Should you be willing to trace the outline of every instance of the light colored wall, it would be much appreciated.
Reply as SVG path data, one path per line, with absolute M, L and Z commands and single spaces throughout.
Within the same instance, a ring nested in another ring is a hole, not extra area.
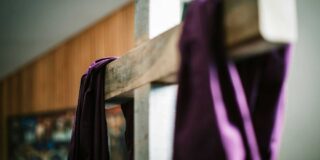
M 297 0 L 299 27 L 299 41 L 295 46 L 288 82 L 286 114 L 283 138 L 280 155 L 281 160 L 320 160 L 320 52 L 320 0 Z

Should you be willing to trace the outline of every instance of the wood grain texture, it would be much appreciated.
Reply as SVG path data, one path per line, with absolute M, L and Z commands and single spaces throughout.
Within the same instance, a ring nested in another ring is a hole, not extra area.
M 134 49 L 130 51 L 119 59 L 110 63 L 106 68 L 105 91 L 105 99 L 108 100 L 117 96 L 120 96 L 125 93 L 126 94 L 134 89 L 147 83 L 157 82 L 164 83 L 175 83 L 177 79 L 176 74 L 178 70 L 180 58 L 178 53 L 177 44 L 181 29 L 181 25 L 179 25 L 153 39 L 145 42 L 140 45 Z M 249 51 L 254 47 L 261 51 L 271 46 L 263 46 L 268 43 L 263 42 L 262 40 L 260 45 L 251 45 L 250 47 L 251 42 L 245 43 L 247 45 L 241 47 L 242 51 Z M 230 48 L 235 45 L 235 41 L 231 41 L 226 45 Z
M 134 159 L 141 160 L 148 160 L 149 158 L 149 104 L 149 98 L 151 90 L 151 85 L 152 84 L 148 83 L 134 90 Z
M 6 116 L 11 115 L 27 114 L 41 112 L 53 111 L 72 107 L 76 107 L 80 83 L 80 79 L 82 75 L 93 61 L 100 58 L 112 56 L 119 56 L 134 47 L 134 2 L 130 3 L 78 34 L 57 46 L 10 75 L 1 81 L 3 85 L 7 88 L 5 101 L 1 101 L 7 110 Z
M 149 8 L 150 4 L 150 0 L 135 0 L 136 5 L 134 6 L 136 7 L 135 14 L 135 31 L 134 36 L 135 34 L 135 39 L 136 45 L 140 44 L 144 41 L 149 40 L 149 27 L 150 10 Z
M 112 56 L 119 56 L 134 47 L 134 2 L 130 3 L 80 33 L 60 44 L 40 57 L 25 65 L 18 70 L 0 81 L 0 159 L 7 159 L 6 128 L 6 120 L 8 116 L 13 115 L 31 114 L 41 112 L 47 112 L 69 108 L 73 108 L 77 105 L 77 101 L 80 83 L 80 79 L 82 75 L 93 61 L 100 58 Z
M 3 114 L 4 112 L 4 103 L 5 99 L 4 94 L 4 86 L 3 82 L 0 82 L 0 126 L 1 130 L 0 135 L 1 139 L 0 137 L 0 156 L 1 154 L 0 158 L 2 159 L 6 158 L 3 156 L 4 152 L 4 147 L 5 143 L 4 142 L 4 138 L 1 137 L 4 137 L 4 135 L 3 131 L 7 131 L 5 130 L 3 130 L 5 126 L 5 117 L 4 119 L 5 115 Z
M 0 128 L 1 131 L 0 136 L 0 158 L 2 159 L 6 159 L 7 153 L 7 138 L 4 137 L 7 137 L 7 127 L 6 114 L 8 109 L 6 106 L 8 105 L 9 97 L 8 93 L 9 91 L 9 86 L 8 81 L 10 80 L 5 80 L 0 82 Z
M 230 57 L 234 59 L 246 57 L 253 55 L 258 54 L 275 46 L 269 44 L 272 44 L 263 39 L 259 26 L 258 0 L 226 0 L 224 4 L 225 9 L 224 10 L 224 23 L 225 27 L 226 43 L 228 47 L 228 53 Z M 260 45 L 260 46 L 255 45 L 258 40 Z
M 132 90 L 147 83 L 150 83 L 162 78 L 166 77 L 177 72 L 179 61 L 178 53 L 177 48 L 177 41 L 179 37 L 180 33 L 180 25 L 168 31 L 156 38 L 140 45 L 140 46 L 130 51 L 119 59 L 110 63 L 106 68 L 105 91 L 105 99 L 109 99 L 111 98 Z
M 225 0 L 224 7 L 226 8 L 224 9 L 225 15 L 224 22 L 226 34 L 226 42 L 229 46 L 233 46 L 238 45 L 244 42 L 253 38 L 256 38 L 261 37 L 260 33 L 259 28 L 258 9 L 257 0 Z
M 296 18 L 294 0 L 287 5 L 282 5 L 286 1 L 281 1 L 257 0 L 225 0 L 224 7 L 224 22 L 226 38 L 226 42 L 228 51 L 228 56 L 233 59 L 238 59 L 245 58 L 263 53 L 268 50 L 278 47 L 287 43 L 295 42 L 297 35 L 297 30 L 296 32 L 297 25 L 295 22 Z M 283 28 L 288 28 L 287 30 Z
M 105 94 L 105 99 L 107 100 L 128 92 L 144 84 L 157 81 L 170 83 L 175 81 L 179 63 L 179 56 L 177 50 L 177 43 L 180 32 L 180 26 L 177 26 L 152 40 L 146 41 L 127 53 L 119 59 L 109 64 L 106 69 Z M 269 42 L 263 39 L 259 30 L 259 20 L 257 0 L 226 0 L 224 6 L 225 17 L 224 17 L 226 40 L 226 44 L 229 56 L 233 59 L 241 59 L 241 58 L 262 53 L 267 50 L 280 46 L 281 44 Z M 144 41 L 144 32 L 140 30 L 136 34 L 138 40 L 140 35 Z M 136 17 L 137 23 L 145 23 L 138 17 Z M 144 12 L 140 11 L 140 15 Z M 140 0 L 136 2 L 139 4 Z M 135 25 L 139 27 L 141 25 Z

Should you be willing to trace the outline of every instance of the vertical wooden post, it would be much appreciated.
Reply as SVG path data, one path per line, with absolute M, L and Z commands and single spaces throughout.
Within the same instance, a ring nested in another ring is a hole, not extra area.
M 142 43 L 144 41 L 149 40 L 149 18 L 150 14 L 149 9 L 150 0 L 135 0 L 135 41 L 136 45 L 138 45 Z
M 151 84 L 149 83 L 134 90 L 134 160 L 148 160 L 149 158 L 149 100 L 149 96 L 151 88 Z M 136 47 L 143 42 L 149 40 L 149 0 L 135 0 L 135 41 Z
M 148 160 L 149 158 L 149 106 L 149 98 L 151 87 L 150 83 L 145 85 L 139 88 L 135 89 L 134 94 L 134 151 L 134 159 L 137 160 Z

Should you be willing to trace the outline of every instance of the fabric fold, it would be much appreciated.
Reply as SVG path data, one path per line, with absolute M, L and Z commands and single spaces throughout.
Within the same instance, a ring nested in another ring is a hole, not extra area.
M 174 146 L 174 152 L 173 159 L 177 160 L 181 159 L 185 160 L 192 159 L 227 159 L 234 160 L 251 159 L 255 160 L 262 159 L 276 159 L 280 141 L 280 136 L 283 118 L 283 98 L 285 81 L 287 72 L 288 60 L 290 53 L 290 45 L 285 45 L 264 53 L 236 61 L 230 60 L 227 56 L 227 50 L 224 43 L 223 16 L 223 0 L 194 0 L 189 6 L 184 24 L 182 33 L 179 44 L 181 55 L 181 63 L 179 77 L 179 85 L 176 116 Z
M 117 58 L 108 58 L 100 59 L 91 64 L 87 72 L 82 76 L 81 81 L 79 96 L 75 119 L 70 146 L 68 160 L 108 160 L 110 156 L 108 144 L 108 135 L 106 119 L 105 114 L 105 102 L 104 98 L 105 78 L 105 66 Z M 126 140 L 129 158 L 132 159 L 133 155 L 133 104 L 131 101 L 127 103 L 122 105 L 122 109 L 126 120 Z

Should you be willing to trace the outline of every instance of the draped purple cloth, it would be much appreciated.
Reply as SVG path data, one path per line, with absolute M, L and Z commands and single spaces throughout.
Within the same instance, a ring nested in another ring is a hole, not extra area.
M 279 146 L 283 117 L 283 111 L 284 107 L 283 100 L 284 88 L 290 51 L 290 46 L 283 46 L 265 53 L 248 58 L 236 61 L 228 59 L 226 55 L 226 48 L 224 47 L 223 14 L 222 0 L 195 0 L 190 4 L 186 17 L 180 42 L 180 49 L 182 58 L 179 79 L 179 85 L 176 116 L 174 143 L 174 152 L 173 159 L 177 160 L 220 159 L 238 160 L 249 159 L 255 160 L 262 159 L 277 159 L 277 154 Z
M 107 160 L 111 157 L 109 155 L 107 126 L 106 122 L 105 111 L 104 89 L 105 83 L 105 66 L 109 63 L 116 59 L 114 58 L 105 58 L 96 61 L 90 66 L 86 74 L 82 76 L 79 96 L 71 142 L 70 143 L 69 155 L 68 160 Z M 127 146 L 128 151 L 129 159 L 132 159 L 133 155 L 133 102 L 131 101 L 127 103 L 122 105 L 122 110 L 127 122 L 127 126 L 125 135 Z

